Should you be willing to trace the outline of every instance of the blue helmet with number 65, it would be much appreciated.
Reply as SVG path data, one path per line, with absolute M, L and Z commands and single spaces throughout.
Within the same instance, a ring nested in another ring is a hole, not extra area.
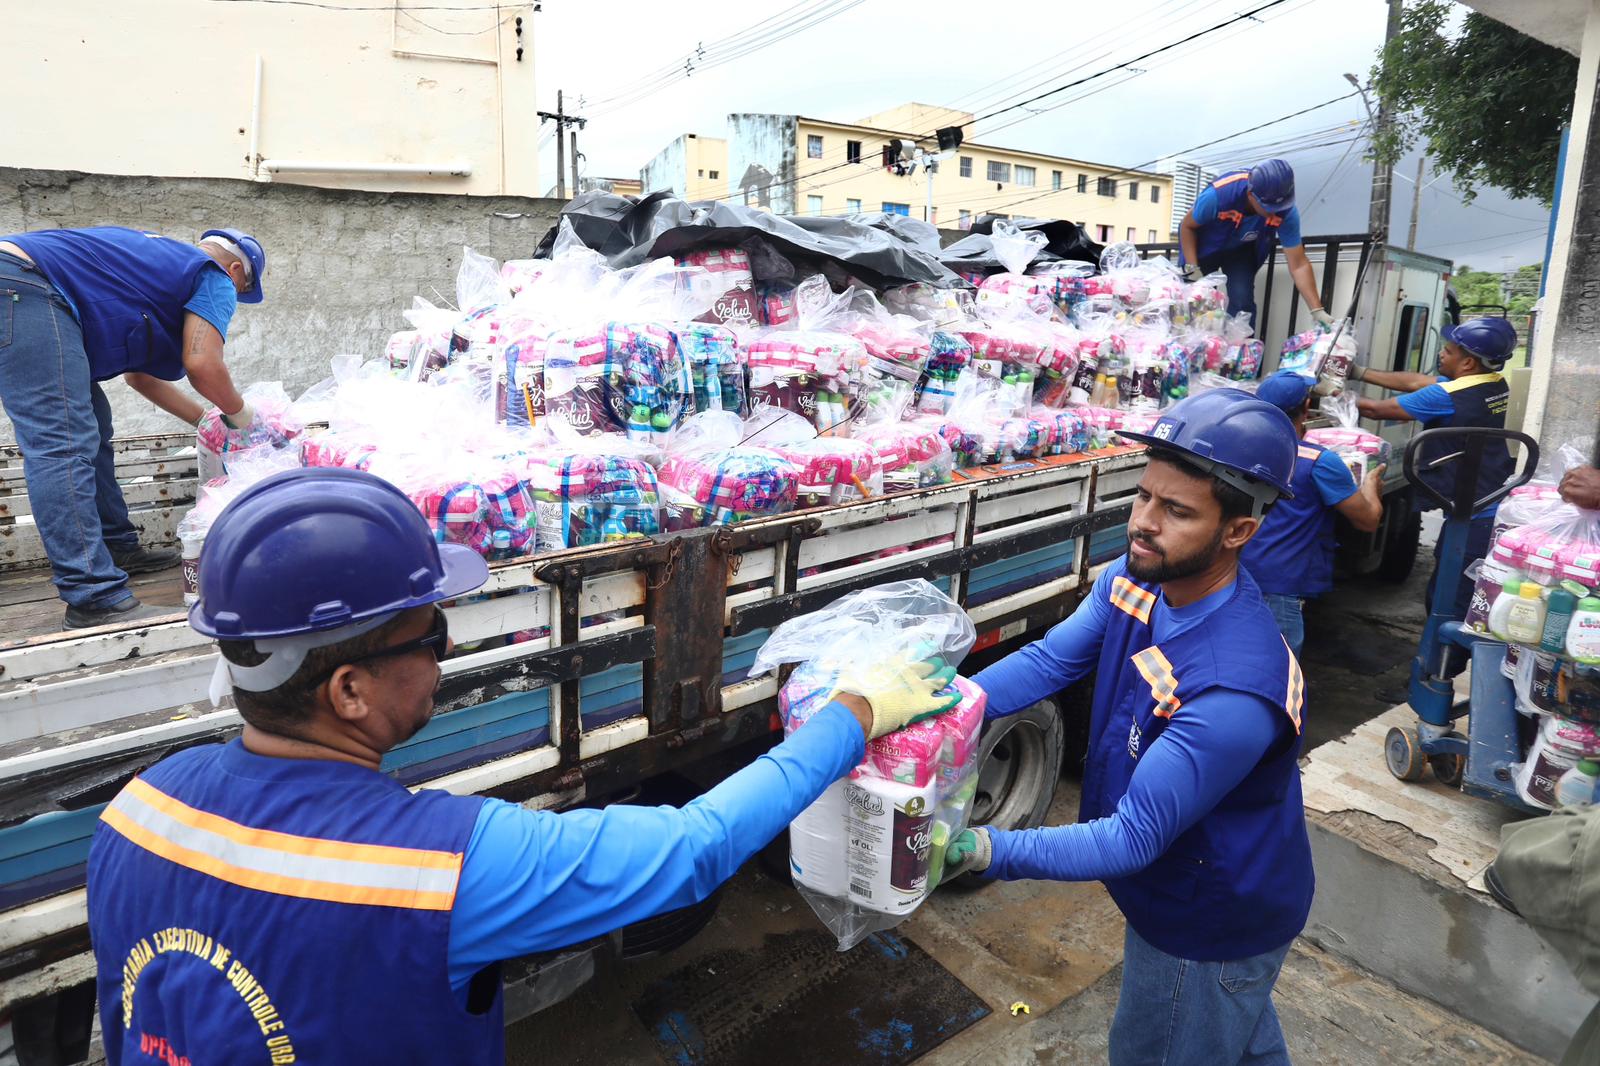
M 1215 389 L 1184 399 L 1165 411 L 1148 432 L 1118 431 L 1122 437 L 1181 455 L 1186 462 L 1250 496 L 1255 501 L 1257 514 L 1280 497 L 1292 498 L 1291 480 L 1294 472 L 1298 438 L 1292 422 L 1281 409 L 1240 389 Z

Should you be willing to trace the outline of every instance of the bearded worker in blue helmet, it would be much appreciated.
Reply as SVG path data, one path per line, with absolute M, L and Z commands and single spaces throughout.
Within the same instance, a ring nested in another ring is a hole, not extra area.
M 990 716 L 1012 714 L 1093 673 L 1095 685 L 1078 823 L 1015 832 L 975 828 L 958 836 L 947 853 L 947 877 L 974 870 L 983 878 L 1103 881 L 1127 920 L 1122 989 L 1109 1037 L 1112 1066 L 1226 1066 L 1289 1061 L 1270 993 L 1290 946 L 1307 919 L 1314 889 L 1298 769 L 1304 694 L 1301 673 L 1252 577 L 1238 561 L 1274 501 L 1291 496 L 1296 457 L 1296 431 L 1282 410 L 1241 391 L 1219 388 L 1170 407 L 1148 432 L 1121 434 L 1150 446 L 1128 526 L 1129 551 L 1105 570 L 1077 611 L 1045 636 L 975 676 L 988 695 Z
M 1402 394 L 1381 399 L 1359 396 L 1356 401 L 1362 417 L 1380 420 L 1421 422 L 1423 430 L 1450 427 L 1478 427 L 1504 429 L 1510 389 L 1501 372 L 1517 346 L 1516 329 L 1504 318 L 1486 317 L 1443 328 L 1437 375 L 1353 367 L 1349 375 L 1353 380 Z M 1483 498 L 1499 488 L 1514 471 L 1514 460 L 1504 440 L 1494 440 L 1484 446 L 1474 498 Z M 1449 464 L 1430 472 L 1426 467 L 1457 449 L 1460 439 L 1424 442 L 1417 460 L 1418 475 L 1447 497 L 1454 493 L 1455 471 Z M 1498 502 L 1472 516 L 1466 551 L 1467 560 L 1484 558 L 1489 551 Z M 1454 618 L 1464 618 L 1470 605 L 1474 582 L 1464 574 L 1446 577 L 1455 581 Z M 1465 669 L 1466 650 L 1450 644 L 1446 657 L 1446 676 L 1453 676 Z M 1437 565 L 1429 582 L 1424 603 L 1431 604 L 1438 573 Z M 1443 537 L 1434 547 L 1437 563 Z M 1418 493 L 1417 505 L 1425 506 Z
M 641 919 L 702 900 L 864 756 L 866 740 L 954 706 L 953 669 L 937 661 L 891 660 L 842 674 L 830 703 L 776 747 L 681 809 L 619 805 L 554 814 L 482 797 L 410 790 L 379 770 L 383 755 L 427 724 L 451 642 L 439 602 L 471 592 L 487 580 L 487 563 L 465 546 L 436 544 L 426 522 L 401 491 L 363 471 L 309 468 L 276 475 L 245 491 L 217 517 L 205 544 L 191 626 L 221 644 L 214 699 L 231 690 L 244 725 L 240 739 L 176 753 L 135 778 L 104 810 L 88 859 L 87 894 L 102 1030 L 108 1062 L 309 1063 L 503 1063 L 500 960 L 582 942 Z
M 1226 275 L 1229 313 L 1247 312 L 1255 326 L 1255 277 L 1276 244 L 1282 247 L 1294 283 L 1318 328 L 1329 329 L 1335 320 L 1323 307 L 1314 271 L 1303 249 L 1300 214 L 1295 206 L 1294 171 L 1284 159 L 1271 159 L 1250 167 L 1225 174 L 1203 189 L 1180 225 L 1180 264 L 1188 281 L 1219 271 Z
M 191 426 L 199 423 L 204 406 L 173 384 L 184 378 L 236 428 L 246 428 L 253 417 L 223 363 L 224 340 L 238 303 L 260 303 L 266 255 L 254 237 L 233 229 L 207 229 L 198 246 L 151 233 L 116 227 L 42 230 L 0 237 L 0 297 L 7 305 L 0 317 L 0 397 L 22 452 L 30 504 L 58 593 L 67 605 L 63 628 L 72 629 L 125 622 L 167 611 L 141 605 L 128 588 L 128 576 L 177 566 L 178 551 L 142 548 L 115 475 L 112 411 L 100 383 L 119 377 L 148 400 Z

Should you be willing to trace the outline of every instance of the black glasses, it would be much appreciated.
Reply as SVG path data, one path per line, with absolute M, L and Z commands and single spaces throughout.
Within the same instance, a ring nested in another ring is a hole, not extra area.
M 367 661 L 404 655 L 425 649 L 431 650 L 437 662 L 443 660 L 449 645 L 448 620 L 443 610 L 434 605 L 432 623 L 428 631 L 420 637 L 345 660 L 319 677 L 313 687 L 323 685 L 340 667 Z

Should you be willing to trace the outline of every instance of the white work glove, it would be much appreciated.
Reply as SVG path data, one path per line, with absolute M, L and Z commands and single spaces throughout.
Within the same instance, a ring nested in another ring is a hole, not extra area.
M 1317 327 L 1325 331 L 1331 331 L 1334 327 L 1335 321 L 1331 315 L 1323 308 L 1318 308 L 1310 312 L 1310 316 Z
M 913 722 L 953 709 L 960 702 L 960 694 L 952 690 L 947 691 L 957 671 L 937 657 L 923 660 L 899 657 L 887 661 L 849 666 L 842 670 L 830 698 L 843 694 L 854 694 L 866 700 L 872 709 L 872 728 L 867 736 L 870 740 L 901 729 Z
M 1359 365 L 1352 365 L 1349 369 L 1347 376 L 1349 380 L 1360 382 L 1364 381 L 1367 375 L 1367 368 Z
M 1198 283 L 1205 275 L 1201 267 L 1195 263 L 1189 263 L 1184 266 L 1183 271 L 1183 275 L 1186 281 L 1190 283 Z
M 982 826 L 964 830 L 946 847 L 944 867 L 939 884 L 947 883 L 968 872 L 981 872 L 987 869 L 992 861 L 992 845 L 988 830 Z
M 250 427 L 254 419 L 254 413 L 250 404 L 246 400 L 238 411 L 231 415 L 225 414 L 221 416 L 223 423 L 229 428 L 236 431 L 244 431 Z

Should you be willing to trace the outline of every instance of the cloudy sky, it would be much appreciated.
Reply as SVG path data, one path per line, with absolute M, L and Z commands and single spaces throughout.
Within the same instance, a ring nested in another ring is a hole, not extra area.
M 1259 7 L 1268 0 L 1123 0 L 1048 4 L 1045 0 L 921 0 L 700 0 L 670 7 L 648 0 L 613 0 L 597 5 L 570 0 L 545 0 L 534 24 L 540 107 L 553 110 L 557 88 L 591 120 L 581 139 L 586 175 L 628 176 L 681 132 L 722 135 L 730 111 L 789 113 L 851 121 L 908 101 L 955 106 L 983 116 L 1042 92 L 1132 62 L 1125 68 L 980 123 L 967 140 L 1131 166 L 1220 138 L 1351 92 L 1346 71 L 1365 81 L 1383 36 L 1384 0 L 1292 0 L 1147 60 L 1136 57 Z M 1220 168 L 1278 154 L 1293 164 L 1307 234 L 1358 232 L 1366 227 L 1371 169 L 1356 138 L 1366 117 L 1359 96 L 1190 154 Z M 1514 200 L 1488 188 L 1468 207 L 1448 176 L 1424 174 L 1417 247 L 1466 265 L 1493 270 L 1541 260 L 1547 216 L 1538 202 Z M 1391 230 L 1401 244 L 1408 225 L 1416 156 L 1399 165 Z M 744 31 L 743 48 L 788 34 L 745 55 L 713 43 Z M 554 178 L 554 144 L 546 143 L 542 172 Z

